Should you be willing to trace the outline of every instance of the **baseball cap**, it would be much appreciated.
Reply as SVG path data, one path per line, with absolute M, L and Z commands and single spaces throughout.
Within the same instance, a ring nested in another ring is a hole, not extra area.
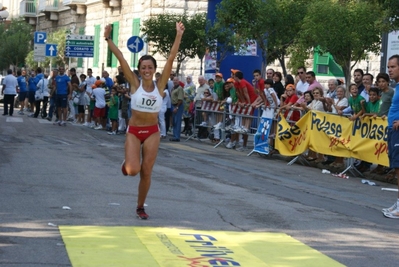
M 216 76 L 220 76 L 219 77 L 223 78 L 223 77 L 222 73 L 216 73 L 215 77 Z
M 291 84 L 288 84 L 286 87 L 286 89 L 290 89 L 295 90 L 295 85 Z
M 228 78 L 226 82 L 233 83 L 235 83 L 235 80 L 232 78 Z

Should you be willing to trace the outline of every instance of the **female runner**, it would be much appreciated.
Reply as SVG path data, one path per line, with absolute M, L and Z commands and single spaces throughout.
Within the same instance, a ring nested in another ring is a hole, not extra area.
M 138 63 L 138 70 L 141 77 L 141 81 L 137 76 L 130 68 L 122 53 L 113 42 L 110 36 L 112 29 L 111 25 L 106 26 L 104 32 L 105 39 L 110 49 L 119 61 L 126 79 L 130 83 L 131 97 L 131 104 L 132 114 L 129 121 L 128 132 L 126 136 L 125 149 L 125 159 L 122 164 L 122 174 L 127 175 L 134 176 L 140 173 L 140 180 L 138 188 L 138 198 L 136 211 L 137 215 L 140 219 L 148 219 L 149 216 L 145 213 L 144 205 L 151 183 L 151 175 L 158 151 L 160 140 L 160 135 L 158 125 L 158 113 L 162 105 L 162 98 L 163 92 L 171 73 L 173 62 L 178 52 L 179 46 L 185 29 L 183 23 L 177 21 L 176 26 L 176 36 L 169 55 L 160 78 L 158 82 L 154 82 L 153 77 L 156 72 L 157 64 L 155 59 L 149 55 L 145 55 L 141 57 Z M 142 153 L 142 159 L 139 158 Z

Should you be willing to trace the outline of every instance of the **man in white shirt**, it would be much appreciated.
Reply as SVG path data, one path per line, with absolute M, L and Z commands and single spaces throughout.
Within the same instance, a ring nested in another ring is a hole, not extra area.
M 86 126 L 91 126 L 92 124 L 92 118 L 94 107 L 94 100 L 91 99 L 91 96 L 93 91 L 92 87 L 95 83 L 96 82 L 96 78 L 92 75 L 92 69 L 90 68 L 88 68 L 87 72 L 87 76 L 85 80 L 86 84 L 86 93 L 89 97 L 90 98 L 90 102 L 88 106 L 88 111 L 86 121 L 84 124 Z
M 196 90 L 196 95 L 194 99 L 194 101 L 202 100 L 201 99 L 201 94 L 202 96 L 205 90 L 206 89 L 210 89 L 209 85 L 206 82 L 206 78 L 205 80 L 204 76 L 200 76 L 199 75 L 198 80 L 199 85 Z
M 4 95 L 4 111 L 3 116 L 7 115 L 11 116 L 13 115 L 14 105 L 14 99 L 17 93 L 18 83 L 17 79 L 12 73 L 14 72 L 10 69 L 8 69 L 7 74 L 8 74 L 4 79 L 2 85 L 3 83 L 1 94 Z M 10 105 L 10 109 L 8 111 L 8 105 Z
M 308 90 L 309 84 L 306 80 L 306 68 L 302 66 L 303 67 L 299 67 L 297 71 L 297 74 L 299 78 L 299 80 L 296 85 L 296 91 L 298 96 L 302 96 L 304 92 L 305 92 Z

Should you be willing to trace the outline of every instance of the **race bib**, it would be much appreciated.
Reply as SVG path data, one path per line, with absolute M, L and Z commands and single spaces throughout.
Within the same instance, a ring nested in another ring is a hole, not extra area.
M 143 94 L 141 94 L 140 97 L 137 97 L 136 102 L 136 104 L 137 108 L 142 110 L 149 111 L 156 111 L 158 107 L 157 102 L 157 97 L 155 96 Z

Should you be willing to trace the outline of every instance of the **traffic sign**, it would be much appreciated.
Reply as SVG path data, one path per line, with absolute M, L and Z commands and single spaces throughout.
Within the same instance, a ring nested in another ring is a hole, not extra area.
M 94 57 L 94 36 L 86 35 L 76 35 L 70 34 L 66 36 L 66 40 L 65 55 L 67 57 L 74 57 L 81 58 L 90 57 Z
M 57 55 L 57 45 L 55 44 L 46 44 L 45 49 L 45 56 L 52 57 L 56 57 Z
M 127 42 L 127 46 L 130 52 L 134 53 L 138 53 L 139 52 L 143 49 L 144 45 L 144 43 L 143 39 L 138 36 L 133 36 L 129 38 Z
M 47 33 L 45 32 L 35 32 L 34 35 L 34 44 L 45 44 L 45 42 L 47 38 Z

